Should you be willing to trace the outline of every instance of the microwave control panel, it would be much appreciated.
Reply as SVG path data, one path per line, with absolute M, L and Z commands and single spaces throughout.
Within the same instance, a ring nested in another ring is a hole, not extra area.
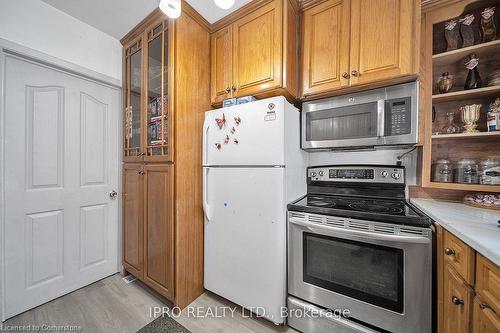
M 386 111 L 385 117 L 386 135 L 391 136 L 409 134 L 411 133 L 411 100 L 410 96 L 405 98 L 401 98 L 388 100 L 387 99 L 385 107 Z

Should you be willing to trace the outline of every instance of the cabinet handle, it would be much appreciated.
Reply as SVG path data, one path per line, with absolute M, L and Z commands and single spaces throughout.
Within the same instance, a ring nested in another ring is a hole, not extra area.
M 343 71 L 342 76 L 344 79 L 348 79 L 350 76 L 348 72 L 344 72 Z
M 449 248 L 445 248 L 445 250 L 444 251 L 447 256 L 450 256 L 455 255 L 455 251 L 453 249 Z
M 237 87 L 233 85 L 232 87 L 232 91 L 235 92 L 237 91 Z
M 228 86 L 225 90 L 225 91 L 228 95 L 231 91 L 231 88 L 229 87 Z
M 491 309 L 491 308 L 488 304 L 484 303 L 479 303 L 479 306 L 481 310 L 487 309 Z
M 146 173 L 143 171 L 139 171 L 139 173 L 138 171 L 139 175 L 143 175 Z
M 355 69 L 351 71 L 351 75 L 357 77 L 361 76 L 360 75 L 360 73 L 356 70 Z
M 451 300 L 453 304 L 457 305 L 457 306 L 459 305 L 463 305 L 464 303 L 464 301 L 455 296 L 452 296 Z
M 139 156 L 143 156 L 146 154 L 143 152 L 141 152 L 137 155 Z

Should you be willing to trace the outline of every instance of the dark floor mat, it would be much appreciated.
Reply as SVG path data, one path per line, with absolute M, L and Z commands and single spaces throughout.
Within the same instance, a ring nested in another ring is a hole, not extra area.
M 191 332 L 169 316 L 165 315 L 157 318 L 147 325 L 141 329 L 136 333 L 155 333 L 160 332 L 165 333 L 163 332 L 174 333 L 191 333 Z

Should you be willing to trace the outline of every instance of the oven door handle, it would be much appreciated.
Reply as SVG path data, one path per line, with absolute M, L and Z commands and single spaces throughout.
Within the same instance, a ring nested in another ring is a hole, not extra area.
M 325 226 L 321 225 L 313 224 L 306 222 L 299 221 L 295 219 L 289 219 L 289 223 L 303 227 L 316 234 L 328 235 L 329 236 L 338 237 L 341 235 L 354 236 L 358 238 L 363 238 L 368 240 L 395 241 L 407 243 L 428 243 L 432 240 L 424 236 L 389 235 L 390 234 L 369 233 L 369 234 L 365 231 L 361 231 L 339 228 L 332 226 Z
M 380 137 L 384 137 L 385 135 L 385 100 L 378 100 L 377 103 L 377 136 Z

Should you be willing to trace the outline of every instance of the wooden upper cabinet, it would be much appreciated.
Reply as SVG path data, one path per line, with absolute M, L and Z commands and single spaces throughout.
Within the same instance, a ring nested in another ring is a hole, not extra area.
M 348 0 L 329 0 L 309 10 L 305 11 L 303 18 L 303 34 L 302 38 L 303 52 L 303 95 L 308 95 L 323 92 L 321 91 L 336 89 L 349 84 L 349 42 L 350 5 Z
M 470 332 L 470 321 L 473 292 L 471 288 L 454 270 L 451 266 L 447 266 L 444 271 L 444 282 L 443 305 L 443 316 L 442 320 L 444 320 L 443 327 L 444 333 L 466 333 Z
M 351 52 L 350 56 L 351 84 L 364 84 L 412 73 L 414 69 L 413 63 L 416 52 L 415 34 L 416 18 L 414 14 L 416 4 L 414 0 L 351 0 Z
M 212 52 L 211 59 L 211 73 L 212 77 L 211 82 L 211 98 L 213 103 L 219 103 L 232 96 L 232 88 L 233 84 L 232 75 L 232 31 L 231 26 L 222 29 L 216 32 L 211 35 L 211 48 Z
M 173 175 L 173 165 L 144 165 L 145 176 L 144 185 L 144 245 L 145 243 L 144 281 L 159 291 L 164 295 L 170 299 L 174 299 L 174 239 L 173 184 L 174 180 Z
M 224 26 L 215 25 L 218 30 L 211 35 L 211 62 L 212 66 L 211 89 L 211 100 L 214 105 L 220 104 L 223 99 L 251 95 L 262 98 L 279 95 L 283 95 L 292 100 L 297 99 L 298 89 L 298 73 L 297 69 L 298 53 L 297 37 L 298 33 L 298 17 L 297 8 L 290 4 L 294 0 L 275 0 L 264 2 L 256 2 L 247 13 L 235 15 L 235 21 L 231 21 Z M 227 92 L 230 87 L 231 93 Z
M 281 56 L 282 48 L 282 8 L 281 1 L 274 1 L 269 4 L 244 17 L 233 24 L 233 79 L 236 90 L 236 96 L 254 95 L 259 91 L 276 87 L 281 85 L 281 74 L 282 60 Z
M 143 173 L 141 164 L 125 164 L 123 174 L 123 260 L 127 270 L 139 277 L 143 277 L 143 195 Z

